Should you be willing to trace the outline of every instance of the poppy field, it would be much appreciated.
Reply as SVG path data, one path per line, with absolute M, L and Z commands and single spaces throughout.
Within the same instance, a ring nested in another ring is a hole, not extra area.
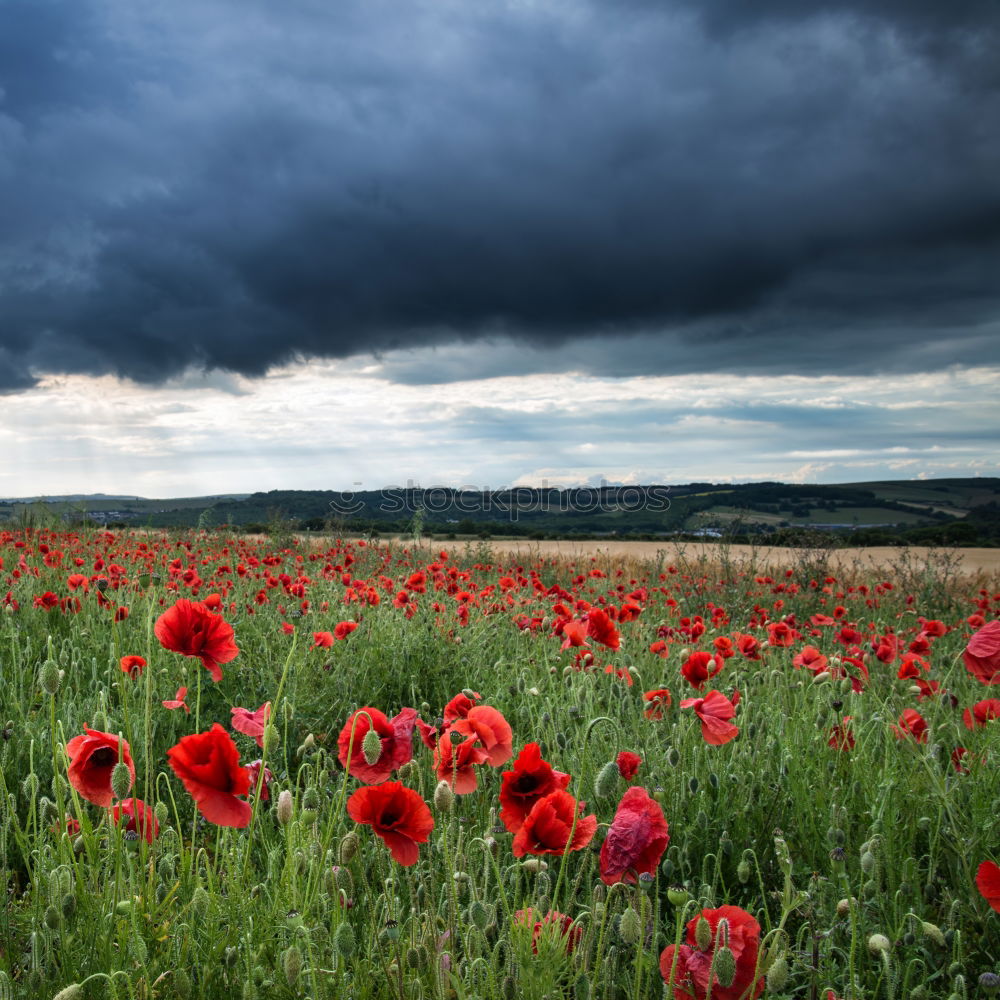
M 484 547 L 327 540 L 273 542 L 220 533 L 0 532 L 0 860 L 6 896 L 0 915 L 0 998 L 280 997 L 469 1000 L 596 998 L 895 1000 L 985 996 L 1000 991 L 1000 600 L 996 578 L 941 574 L 934 565 L 834 570 L 821 558 L 686 560 L 499 556 Z

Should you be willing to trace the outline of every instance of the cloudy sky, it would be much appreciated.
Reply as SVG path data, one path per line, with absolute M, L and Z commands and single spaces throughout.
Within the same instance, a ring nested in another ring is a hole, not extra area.
M 1000 474 L 1000 17 L 994 0 L 326 0 L 0 0 L 0 496 L 101 491 L 163 496 L 279 488 L 377 488 L 388 484 L 463 485 L 777 479 L 823 482 Z

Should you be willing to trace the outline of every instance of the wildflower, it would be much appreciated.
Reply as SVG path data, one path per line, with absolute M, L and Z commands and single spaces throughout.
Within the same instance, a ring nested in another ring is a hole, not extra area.
M 91 729 L 85 726 L 85 734 L 74 737 L 65 747 L 70 760 L 68 775 L 70 783 L 83 798 L 101 807 L 109 807 L 113 799 L 111 783 L 112 773 L 120 758 L 127 768 L 133 783 L 135 779 L 135 768 L 130 753 L 129 744 L 115 735 Z
M 644 713 L 645 718 L 656 721 L 662 720 L 665 709 L 670 707 L 672 703 L 672 697 L 669 689 L 664 688 L 645 692 L 643 697 L 647 704 Z
M 356 622 L 348 620 L 340 622 L 335 626 L 333 635 L 335 640 L 344 640 L 359 626 Z
M 609 885 L 623 881 L 634 885 L 638 875 L 644 873 L 652 874 L 660 860 L 669 842 L 668 825 L 659 804 L 650 797 L 644 788 L 636 787 L 627 790 L 620 802 L 600 852 L 600 872 L 602 881 Z
M 174 699 L 168 699 L 161 702 L 163 706 L 169 710 L 174 710 L 183 707 L 188 714 L 191 710 L 185 701 L 187 691 L 187 687 L 180 687 L 176 693 Z
M 753 1000 L 763 992 L 765 981 L 763 974 L 756 980 L 760 934 L 759 924 L 749 913 L 739 907 L 726 905 L 715 909 L 705 909 L 686 924 L 686 941 L 677 950 L 671 943 L 660 955 L 660 969 L 665 983 L 674 982 L 676 1000 L 704 1000 L 711 993 L 713 1000 Z M 728 925 L 728 950 L 732 953 L 735 969 L 729 985 L 723 985 L 717 973 L 709 983 L 719 924 L 723 919 Z M 702 942 L 697 939 L 697 927 L 702 920 L 706 926 Z
M 828 746 L 843 751 L 849 751 L 854 749 L 856 742 L 850 725 L 852 716 L 845 716 L 841 723 L 832 727 L 829 734 Z
M 899 725 L 891 726 L 898 739 L 904 739 L 911 736 L 917 743 L 926 743 L 928 736 L 928 725 L 925 719 L 916 710 L 908 708 L 904 710 L 898 721 Z
M 417 716 L 416 709 L 404 708 L 391 721 L 378 709 L 365 707 L 350 715 L 338 738 L 339 761 L 351 775 L 367 784 L 379 784 L 387 780 L 391 772 L 412 758 L 412 734 Z M 373 728 L 380 740 L 381 752 L 374 763 L 368 763 L 363 748 L 364 737 Z
M 690 654 L 685 661 L 681 668 L 682 676 L 697 690 L 701 690 L 707 680 L 717 675 L 722 669 L 724 665 L 724 658 L 718 655 L 714 656 L 710 653 L 703 651 L 699 651 Z
M 975 704 L 972 709 L 966 709 L 963 713 L 963 721 L 966 728 L 970 730 L 985 727 L 987 723 L 1000 717 L 1000 699 L 986 699 Z
M 120 663 L 120 668 L 123 673 L 135 680 L 141 675 L 143 670 L 147 665 L 147 661 L 141 656 L 135 655 L 121 656 Z
M 334 636 L 330 631 L 313 632 L 313 643 L 310 649 L 321 648 L 331 648 L 335 640 Z
M 248 795 L 250 785 L 248 769 L 239 765 L 239 750 L 221 725 L 215 722 L 209 731 L 184 737 L 166 752 L 170 765 L 196 803 L 198 809 L 208 821 L 220 826 L 245 827 L 251 819 L 251 806 L 238 797 Z
M 126 826 L 126 831 L 138 835 L 144 835 L 147 843 L 152 843 L 154 838 L 159 835 L 159 824 L 151 808 L 143 800 L 132 798 L 126 798 L 114 805 L 111 811 L 113 819 L 116 825 L 120 825 L 123 818 L 127 819 Z
M 357 823 L 370 826 L 388 847 L 394 860 L 405 867 L 415 864 L 419 857 L 418 845 L 427 841 L 434 826 L 434 820 L 429 808 L 416 791 L 405 787 L 400 782 L 386 782 L 382 784 L 362 787 L 353 792 L 347 804 L 348 815 Z
M 981 682 L 986 685 L 1000 684 L 1000 620 L 994 620 L 984 625 L 971 637 L 962 655 L 967 670 Z
M 634 779 L 642 762 L 641 756 L 631 751 L 620 751 L 616 758 L 616 762 L 620 776 L 627 781 L 630 782 Z
M 513 754 L 512 745 L 512 730 L 505 718 L 497 709 L 486 705 L 478 705 L 471 708 L 464 718 L 456 720 L 452 725 L 454 731 L 467 736 L 476 736 L 487 752 L 489 765 L 493 767 L 499 767 L 508 761 Z
M 739 692 L 734 692 L 732 701 L 716 690 L 711 690 L 702 698 L 681 700 L 680 708 L 692 707 L 702 724 L 702 734 L 705 741 L 711 745 L 722 745 L 729 742 L 739 734 L 738 728 L 729 721 L 735 716 L 735 709 L 739 701 Z
M 263 738 L 265 727 L 271 711 L 271 703 L 267 702 L 254 712 L 241 707 L 232 707 L 231 712 L 231 728 L 235 731 L 253 737 L 259 747 L 263 748 Z
M 452 742 L 448 731 L 437 741 L 434 752 L 434 763 L 438 779 L 446 781 L 457 795 L 468 794 L 475 791 L 477 787 L 477 780 L 475 766 L 487 762 L 489 754 L 480 746 L 477 736 L 469 736 L 455 748 Z
M 525 745 L 514 762 L 513 770 L 502 773 L 500 797 L 501 807 L 499 818 L 509 832 L 516 833 L 536 802 L 552 792 L 564 790 L 570 782 L 570 775 L 553 769 L 541 756 L 539 744 L 532 742 Z
M 180 654 L 199 658 L 216 683 L 221 681 L 223 675 L 219 664 L 231 662 L 239 653 L 232 627 L 219 615 L 213 613 L 202 603 L 181 599 L 158 619 L 153 632 L 164 648 Z
M 992 861 L 985 860 L 978 867 L 975 881 L 978 889 L 992 909 L 1000 913 L 1000 867 Z
M 532 927 L 532 952 L 537 955 L 539 942 L 548 927 L 553 927 L 557 935 L 565 938 L 565 950 L 567 955 L 571 954 L 582 938 L 583 928 L 575 924 L 569 916 L 558 911 L 550 910 L 541 919 L 537 919 L 532 907 L 515 911 L 514 918 L 515 925 L 526 928 Z
M 535 802 L 516 835 L 512 847 L 514 856 L 520 858 L 527 854 L 550 854 L 560 856 L 567 851 L 581 850 L 589 844 L 596 832 L 597 821 L 594 815 L 584 817 L 578 816 L 583 807 L 575 798 L 565 791 L 559 790 L 548 794 Z

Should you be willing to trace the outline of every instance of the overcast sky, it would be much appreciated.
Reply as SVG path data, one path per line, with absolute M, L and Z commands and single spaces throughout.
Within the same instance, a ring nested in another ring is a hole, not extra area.
M 0 0 L 0 495 L 104 491 L 166 496 L 277 488 L 373 488 L 396 483 L 467 485 L 775 479 L 834 482 L 886 477 L 1000 475 L 1000 16 L 995 0 L 463 0 Z

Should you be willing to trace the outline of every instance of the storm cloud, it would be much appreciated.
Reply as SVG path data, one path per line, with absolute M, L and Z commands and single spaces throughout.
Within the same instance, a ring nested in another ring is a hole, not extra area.
M 401 381 L 443 381 L 519 370 L 607 373 L 922 371 L 1000 361 L 1000 79 L 995 60 L 999 18 L 993 3 L 678 1 L 673 4 L 589 2 L 292 2 L 181 0 L 164 7 L 114 0 L 0 0 L 0 390 L 20 392 L 46 373 L 114 374 L 154 384 L 192 367 L 258 376 L 291 359 L 377 355 Z M 435 346 L 493 344 L 485 354 L 459 346 L 469 365 L 433 364 Z

